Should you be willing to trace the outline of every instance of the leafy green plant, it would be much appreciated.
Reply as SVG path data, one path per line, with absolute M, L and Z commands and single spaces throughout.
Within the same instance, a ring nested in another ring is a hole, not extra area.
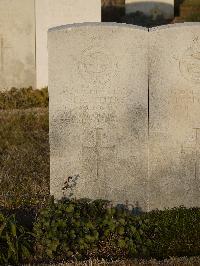
M 3 265 L 7 265 L 11 263 L 13 264 L 11 265 L 19 265 L 19 261 L 30 258 L 32 246 L 31 248 L 31 246 L 33 235 L 33 234 L 26 231 L 24 227 L 17 224 L 16 220 L 14 215 L 8 217 L 4 217 L 1 213 L 0 216 L 0 264 Z
M 42 210 L 34 227 L 34 232 L 36 236 L 36 250 L 39 257 L 45 260 L 54 260 L 101 258 L 111 260 L 123 258 L 148 258 L 152 257 L 162 259 L 174 256 L 196 256 L 200 254 L 200 208 L 195 208 L 187 209 L 183 207 L 160 211 L 156 210 L 148 213 L 144 213 L 136 216 L 130 211 L 126 209 L 114 207 L 109 207 L 108 202 L 100 200 L 93 201 L 85 200 L 74 200 L 64 199 L 55 203 L 52 202 L 48 207 Z
M 126 210 L 119 209 L 114 207 L 106 207 L 108 202 L 101 200 L 97 200 L 92 202 L 88 200 L 74 200 L 64 199 L 56 203 L 51 202 L 48 208 L 42 210 L 34 227 L 34 232 L 36 236 L 36 246 L 37 254 L 44 259 L 52 259 L 56 258 L 60 260 L 68 258 L 85 259 L 93 257 L 98 257 L 111 259 L 128 256 L 130 257 L 134 257 L 140 253 L 141 255 L 145 255 L 151 240 L 146 238 L 145 231 L 148 220 L 136 217 Z
M 36 221 L 33 226 L 33 234 L 27 232 L 22 225 L 16 222 L 15 216 L 6 217 L 0 214 L 0 265 L 6 265 L 10 263 L 17 265 L 27 259 L 27 263 L 31 252 L 31 261 L 38 262 L 58 262 L 72 260 L 99 259 L 112 260 L 140 258 L 141 259 L 148 258 L 165 259 L 171 257 L 200 256 L 200 208 L 192 208 L 188 209 L 181 207 L 162 211 L 156 210 L 146 213 L 135 215 L 126 208 L 120 208 L 111 206 L 108 201 L 102 200 L 98 200 L 92 201 L 88 199 L 74 200 L 76 199 L 63 199 L 55 203 L 52 196 L 46 203 L 46 207 L 39 210 Z

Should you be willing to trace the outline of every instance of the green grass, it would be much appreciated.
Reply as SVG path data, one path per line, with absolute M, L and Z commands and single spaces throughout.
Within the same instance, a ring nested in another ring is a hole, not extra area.
M 67 263 L 51 264 L 51 266 L 137 266 L 141 265 L 146 266 L 160 266 L 158 265 L 167 266 L 167 265 L 174 266 L 199 266 L 200 264 L 200 257 L 194 257 L 190 258 L 185 257 L 181 258 L 172 258 L 162 261 L 158 261 L 153 259 L 151 260 L 135 260 L 137 259 L 131 260 L 119 260 L 112 262 L 107 262 L 103 260 L 90 260 L 82 262 L 71 263 Z M 38 266 L 47 266 L 50 264 L 45 264 L 41 263 L 43 264 L 38 264 Z M 23 266 L 27 266 L 29 265 L 25 265 Z
M 49 148 L 49 139 L 48 135 L 49 130 L 48 97 L 48 89 L 34 90 L 31 88 L 25 88 L 19 89 L 13 88 L 8 91 L 0 92 L 0 178 L 0 206 L 3 206 L 7 208 L 15 208 L 39 203 L 43 197 L 49 193 L 49 173 L 50 169 Z
M 48 130 L 49 132 L 48 112 L 48 108 L 31 108 L 33 109 L 19 110 L 1 110 L 0 113 L 0 176 L 0 205 L 9 208 L 14 207 L 18 207 L 24 204 L 27 204 L 27 199 L 30 203 L 37 202 L 45 195 L 49 193 L 49 143 Z

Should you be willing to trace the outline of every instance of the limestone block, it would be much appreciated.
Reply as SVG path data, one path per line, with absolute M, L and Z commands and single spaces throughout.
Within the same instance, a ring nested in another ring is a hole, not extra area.
M 126 14 L 133 13 L 137 11 L 140 11 L 147 15 L 151 15 L 156 18 L 156 16 L 162 15 L 167 19 L 173 18 L 174 16 L 174 0 L 153 0 L 155 1 L 149 0 L 125 0 L 125 4 Z
M 200 206 L 200 23 L 185 23 L 175 25 L 158 27 L 150 30 L 150 37 L 149 41 L 150 45 L 149 54 L 150 58 L 149 73 L 150 73 L 149 82 L 150 93 L 149 100 L 149 193 L 149 201 L 151 205 L 151 209 L 158 208 L 171 207 L 183 205 L 187 207 L 194 206 Z
M 111 23 L 86 23 L 79 25 L 70 25 L 51 29 L 48 34 L 50 115 L 50 172 L 51 180 L 50 185 L 51 193 L 58 199 L 69 192 L 62 189 L 69 176 L 78 176 L 71 190 L 73 197 L 97 199 L 99 198 L 111 200 L 115 203 L 125 204 L 127 201 L 135 206 L 137 202 L 143 210 L 147 210 L 147 192 L 148 156 L 147 142 L 148 134 L 148 61 L 148 32 L 145 28 Z
M 0 3 L 0 90 L 7 89 L 11 87 L 24 87 L 35 86 L 35 23 L 34 0 L 1 0 Z
M 49 28 L 62 25 L 75 23 L 88 22 L 101 22 L 101 0 L 61 0 L 57 1 L 53 0 L 36 0 L 36 57 L 37 79 L 37 88 L 41 88 L 48 85 L 48 64 L 47 41 L 47 32 Z

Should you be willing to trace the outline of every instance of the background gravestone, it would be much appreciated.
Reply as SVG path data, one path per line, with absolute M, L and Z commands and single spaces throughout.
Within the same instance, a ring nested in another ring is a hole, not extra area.
M 34 0 L 1 0 L 0 3 L 0 89 L 15 87 L 24 87 L 35 86 L 35 23 Z
M 157 28 L 150 30 L 150 95 L 149 106 L 150 110 L 149 119 L 150 124 L 149 127 L 149 171 L 150 175 L 149 184 L 149 200 L 152 209 L 158 208 L 171 207 L 183 205 L 187 207 L 200 205 L 200 23 L 185 23 L 184 24 Z
M 125 0 L 125 4 L 126 14 L 128 14 L 139 11 L 144 13 L 146 15 L 152 15 L 156 17 L 156 16 L 163 15 L 165 19 L 170 19 L 174 17 L 174 0 Z
M 37 79 L 37 88 L 41 88 L 48 85 L 48 65 L 47 42 L 47 32 L 49 28 L 61 25 L 70 24 L 80 22 L 101 22 L 101 0 L 61 0 L 57 1 L 53 0 L 36 0 L 36 57 Z
M 69 176 L 79 175 L 72 192 L 73 196 L 80 197 L 109 199 L 124 204 L 127 200 L 134 205 L 138 202 L 142 209 L 147 209 L 147 196 L 146 192 L 148 163 L 147 156 L 148 114 L 148 77 L 147 30 L 137 27 L 107 23 L 99 23 L 84 24 L 76 26 L 65 26 L 52 29 L 48 32 L 49 68 L 50 120 L 50 144 L 51 156 L 50 160 L 51 192 L 57 199 L 67 194 L 62 189 Z

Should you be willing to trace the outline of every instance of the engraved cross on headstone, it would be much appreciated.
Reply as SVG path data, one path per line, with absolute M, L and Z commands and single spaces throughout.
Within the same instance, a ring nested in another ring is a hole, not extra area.
M 109 146 L 103 146 L 102 143 L 102 128 L 96 128 L 95 131 L 95 145 L 93 146 L 87 146 L 83 145 L 83 149 L 92 150 L 95 152 L 96 156 L 96 177 L 98 178 L 100 174 L 99 173 L 101 165 L 100 167 L 100 165 L 102 160 L 102 156 L 101 155 L 103 150 L 113 150 L 115 149 L 115 145 Z
M 4 40 L 4 39 L 1 35 L 0 40 L 0 71 L 3 72 L 4 70 L 4 65 L 5 59 L 4 61 L 5 57 L 5 50 L 11 48 L 10 46 L 6 46 Z

